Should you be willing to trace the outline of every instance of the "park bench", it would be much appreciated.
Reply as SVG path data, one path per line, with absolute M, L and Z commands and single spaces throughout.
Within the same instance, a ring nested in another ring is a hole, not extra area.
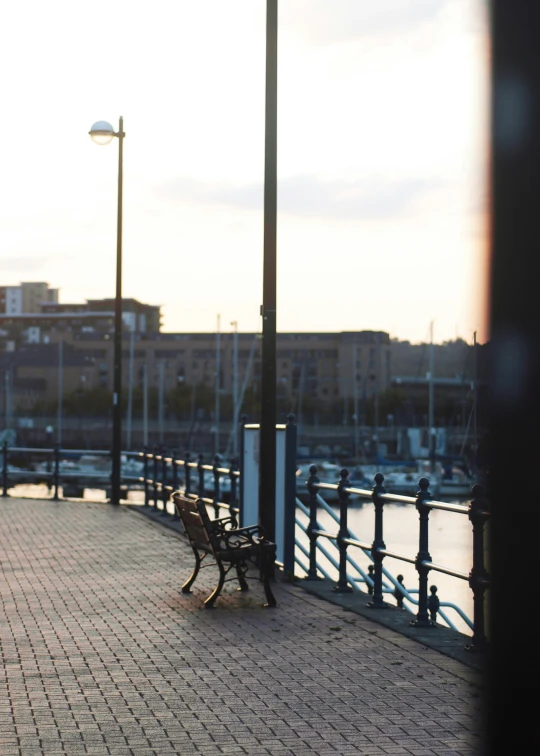
M 273 607 L 277 604 L 270 585 L 270 578 L 276 554 L 276 544 L 266 540 L 260 525 L 238 528 L 234 516 L 211 520 L 202 499 L 187 497 L 179 492 L 175 492 L 172 497 L 177 512 L 183 524 L 195 557 L 195 567 L 192 574 L 182 587 L 182 593 L 191 593 L 191 588 L 206 557 L 214 557 L 215 563 L 219 570 L 219 580 L 215 589 L 204 601 L 205 606 L 212 607 L 227 580 L 238 579 L 241 591 L 248 591 L 247 574 L 249 562 L 256 564 L 263 584 L 267 602 L 264 606 Z M 227 574 L 234 566 L 236 577 L 227 578 Z

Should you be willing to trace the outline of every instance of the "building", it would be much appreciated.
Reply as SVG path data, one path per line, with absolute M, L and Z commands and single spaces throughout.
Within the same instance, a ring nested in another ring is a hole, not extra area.
M 59 303 L 58 289 L 51 289 L 47 283 L 35 282 L 11 286 L 0 287 L 0 351 L 14 351 L 26 344 L 41 344 L 56 343 L 60 340 L 70 340 L 73 334 L 92 333 L 99 335 L 114 333 L 115 299 L 89 300 L 83 303 Z M 127 297 L 122 302 L 122 316 L 124 329 L 142 332 L 151 331 L 159 332 L 161 328 L 161 306 L 148 305 Z
M 34 313 L 41 312 L 41 308 L 44 303 L 58 302 L 58 289 L 51 289 L 48 283 L 42 282 L 24 282 L 17 286 L 4 286 L 0 287 L 0 312 L 9 315 L 20 315 L 24 313 Z
M 355 400 L 368 399 L 387 389 L 391 380 L 390 346 L 389 335 L 382 332 L 361 331 L 332 333 L 278 333 L 277 338 L 277 393 L 294 411 L 303 406 L 316 404 L 322 409 L 338 405 L 348 417 L 354 412 Z M 123 383 L 126 388 L 132 376 L 134 386 L 142 388 L 146 377 L 148 387 L 161 389 L 166 394 L 178 385 L 202 385 L 214 392 L 219 361 L 219 393 L 232 396 L 235 380 L 240 394 L 244 385 L 253 393 L 260 391 L 261 369 L 261 342 L 259 333 L 238 333 L 236 359 L 234 333 L 220 333 L 218 358 L 216 333 L 171 333 L 136 331 L 123 331 Z M 101 387 L 112 391 L 114 347 L 113 332 L 113 314 L 109 312 L 60 312 L 0 319 L 0 328 L 11 328 L 12 339 L 14 322 L 24 326 L 25 339 L 16 350 L 7 350 L 14 387 L 19 378 L 45 378 L 44 398 L 49 400 L 57 398 L 59 372 L 58 343 L 62 341 L 64 348 L 63 370 L 71 370 L 69 381 L 62 381 L 66 392 L 78 386 L 87 389 Z

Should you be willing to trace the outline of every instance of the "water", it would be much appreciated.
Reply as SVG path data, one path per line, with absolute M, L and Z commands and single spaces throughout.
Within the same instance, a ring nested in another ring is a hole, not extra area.
M 434 563 L 468 574 L 472 566 L 472 525 L 466 515 L 433 509 L 430 514 L 429 539 L 429 550 Z M 414 558 L 418 551 L 418 513 L 414 505 L 387 503 L 384 507 L 384 539 L 387 549 Z M 440 602 L 456 603 L 472 621 L 473 615 L 473 597 L 467 581 L 441 573 L 431 572 L 428 586 L 437 585 Z M 351 505 L 349 509 L 349 529 L 355 537 L 370 544 L 374 536 L 374 506 L 370 501 L 360 505 Z M 385 557 L 383 565 L 395 577 L 401 573 L 404 577 L 404 586 L 410 589 L 418 589 L 418 576 L 414 565 L 394 558 Z M 45 485 L 20 485 L 10 489 L 10 496 L 51 499 L 54 492 Z M 339 525 L 321 508 L 318 513 L 318 519 L 323 529 L 336 534 Z M 452 609 L 446 609 L 449 618 L 460 632 L 471 635 L 472 631 Z M 365 571 L 371 562 L 361 549 L 349 547 L 349 553 Z M 84 501 L 106 501 L 105 491 L 98 489 L 84 489 Z M 129 491 L 128 502 L 140 504 L 144 503 L 144 493 L 140 491 Z M 337 571 L 322 557 L 323 562 L 332 578 L 337 580 Z M 392 604 L 396 603 L 393 596 L 385 593 L 385 599 Z M 325 539 L 320 540 L 332 551 L 332 545 Z M 297 566 L 297 574 L 302 577 L 305 573 Z M 308 561 L 302 554 L 298 554 L 306 566 Z M 338 515 L 339 509 L 336 504 L 331 507 Z M 307 519 L 299 512 L 300 519 L 307 524 Z M 300 539 L 307 548 L 307 536 Z M 366 585 L 360 585 L 363 591 Z

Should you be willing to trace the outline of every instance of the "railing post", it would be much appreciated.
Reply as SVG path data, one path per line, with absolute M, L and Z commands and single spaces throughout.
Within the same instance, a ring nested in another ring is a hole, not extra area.
M 371 608 L 386 608 L 389 606 L 383 599 L 383 564 L 384 555 L 379 553 L 379 549 L 385 549 L 386 547 L 383 537 L 383 518 L 384 500 L 380 497 L 387 492 L 383 484 L 385 478 L 380 472 L 375 475 L 375 486 L 373 487 L 372 498 L 374 504 L 375 516 L 375 527 L 374 540 L 372 545 L 371 552 L 374 563 L 374 571 L 373 600 L 367 605 Z
M 484 525 L 489 517 L 489 513 L 483 487 L 479 484 L 472 487 L 472 499 L 469 505 L 469 518 L 473 527 L 473 566 L 469 576 L 469 584 L 473 592 L 473 631 L 472 642 L 465 646 L 466 650 L 475 651 L 485 650 L 487 643 L 485 632 L 485 591 L 489 585 L 489 578 L 484 561 Z
M 167 484 L 167 468 L 166 449 L 162 447 L 161 452 L 161 496 L 163 507 L 163 515 L 167 514 L 168 489 Z
M 415 564 L 419 577 L 419 594 L 418 611 L 416 616 L 416 620 L 409 622 L 410 626 L 425 628 L 434 626 L 434 623 L 430 620 L 428 612 L 428 579 L 430 568 L 422 562 L 432 562 L 429 550 L 429 515 L 431 508 L 426 504 L 426 500 L 432 499 L 429 490 L 429 480 L 423 476 L 419 481 L 419 489 L 416 499 L 416 507 L 419 514 L 419 550 L 417 555 Z
M 433 585 L 430 588 L 430 594 L 431 594 L 428 598 L 428 609 L 430 617 L 432 623 L 435 624 L 440 605 L 440 601 L 437 595 L 437 586 Z
M 404 597 L 403 593 L 396 587 L 393 593 L 393 595 L 396 600 L 398 608 L 404 609 L 403 603 Z M 403 582 L 405 577 L 401 574 L 397 574 L 397 581 L 404 589 L 405 587 Z
M 248 419 L 248 415 L 242 413 L 240 421 L 240 448 L 239 469 L 240 473 L 239 482 L 238 505 L 239 512 L 238 517 L 239 526 L 245 526 L 243 511 L 244 513 L 244 503 L 243 499 L 244 495 L 244 483 L 243 483 L 245 447 L 245 429 L 244 427 L 247 423 Z
M 284 571 L 286 575 L 294 576 L 295 562 L 296 504 L 296 463 L 297 441 L 297 427 L 295 423 L 295 417 L 292 413 L 287 415 L 287 423 L 285 431 L 285 491 L 284 510 L 283 557 Z
M 337 545 L 339 549 L 339 578 L 337 584 L 333 587 L 333 591 L 340 593 L 351 593 L 352 589 L 347 580 L 346 570 L 347 560 L 347 544 L 343 542 L 345 538 L 349 538 L 348 525 L 348 507 L 349 493 L 345 490 L 349 486 L 348 475 L 348 471 L 345 467 L 340 470 L 340 480 L 338 484 L 338 492 L 340 507 L 340 522 L 337 540 Z
M 53 498 L 56 502 L 59 498 L 58 492 L 59 488 L 59 474 L 60 452 L 60 446 L 57 442 L 54 446 L 54 468 L 53 477 L 54 493 Z
M 214 488 L 213 497 L 214 517 L 217 519 L 219 516 L 220 486 L 220 473 L 218 472 L 218 468 L 221 464 L 221 459 L 219 454 L 216 454 L 214 458 L 213 465 Z
M 190 461 L 190 452 L 186 451 L 185 455 L 184 466 L 184 481 L 185 479 L 184 493 L 187 498 L 191 492 L 191 469 L 189 465 Z
M 373 581 L 373 585 L 368 584 L 368 594 L 372 595 L 374 590 L 374 581 L 375 583 L 374 570 L 375 568 L 373 564 L 369 564 L 367 568 L 369 577 Z
M 203 459 L 203 454 L 199 452 L 198 459 L 197 469 L 198 475 L 198 497 L 203 498 L 205 494 L 204 478 Z
M 143 463 L 144 465 L 143 469 L 144 481 L 144 507 L 149 506 L 149 501 L 150 497 L 148 480 L 149 472 L 149 459 L 148 448 L 145 444 L 144 449 Z
M 7 475 L 8 469 L 8 446 L 7 441 L 4 441 L 2 449 L 2 460 L 3 458 L 2 467 L 2 481 L 3 491 L 2 496 L 7 498 L 8 494 L 8 479 Z
M 174 492 L 178 490 L 178 473 L 176 455 L 176 451 L 174 448 L 172 451 L 172 463 L 171 461 L 172 469 L 172 491 Z M 173 504 L 172 518 L 177 519 L 178 517 L 176 512 L 176 508 Z
M 237 470 L 237 461 L 236 457 L 231 457 L 230 462 L 229 478 L 230 480 L 230 499 L 229 497 L 230 514 L 234 519 L 238 527 L 238 514 L 235 510 L 237 509 L 237 476 L 234 474 Z
M 158 448 L 154 446 L 153 453 L 153 481 L 152 479 L 153 487 L 153 505 L 155 509 L 157 509 L 158 495 L 158 480 L 157 482 L 158 474 Z
M 305 579 L 311 581 L 321 579 L 317 574 L 316 555 L 316 544 L 317 534 L 313 531 L 317 530 L 317 495 L 319 480 L 317 476 L 317 469 L 316 465 L 311 465 L 309 470 L 310 475 L 306 483 L 309 494 L 309 510 L 310 514 L 309 523 L 307 529 L 307 533 L 309 540 L 309 566 L 308 573 Z

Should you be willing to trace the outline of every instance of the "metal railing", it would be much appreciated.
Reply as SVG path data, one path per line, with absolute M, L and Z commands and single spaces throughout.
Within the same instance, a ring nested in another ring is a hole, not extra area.
M 1 475 L 2 497 L 8 497 L 10 488 L 23 483 L 46 483 L 53 491 L 53 500 L 60 500 L 60 488 L 75 484 L 82 489 L 85 483 L 100 483 L 110 487 L 111 481 L 111 470 L 83 469 L 65 469 L 62 464 L 74 457 L 88 456 L 112 459 L 110 450 L 65 449 L 56 444 L 53 448 L 31 447 L 10 447 L 5 442 L 1 449 Z M 32 460 L 43 460 L 41 466 L 21 468 L 13 466 L 10 461 L 14 458 L 26 457 Z M 124 473 L 121 478 L 124 486 L 139 487 L 141 479 L 139 475 Z M 121 454 L 128 459 L 134 459 L 139 457 L 139 452 L 126 451 Z M 63 490 L 64 498 L 67 494 Z
M 296 539 L 296 545 L 308 560 L 307 566 L 298 558 L 294 559 L 306 574 L 306 580 L 318 580 L 320 574 L 331 580 L 328 572 L 317 559 L 319 551 L 339 573 L 334 589 L 337 593 L 348 593 L 359 589 L 358 582 L 365 582 L 372 597 L 369 607 L 382 609 L 389 605 L 384 600 L 384 593 L 392 593 L 399 605 L 404 606 L 404 601 L 417 606 L 416 618 L 409 625 L 419 628 L 433 627 L 438 613 L 450 627 L 456 629 L 443 608 L 453 609 L 473 631 L 472 641 L 465 647 L 471 650 L 484 649 L 486 644 L 485 627 L 484 595 L 490 583 L 484 560 L 485 525 L 490 515 L 483 489 L 480 485 L 473 486 L 469 505 L 452 504 L 432 499 L 427 478 L 419 479 L 419 491 L 415 497 L 387 493 L 384 487 L 384 476 L 380 473 L 375 474 L 375 484 L 372 491 L 348 486 L 348 472 L 344 467 L 341 471 L 339 484 L 319 483 L 316 465 L 312 465 L 307 485 L 309 496 L 309 507 L 297 499 L 297 506 L 308 520 L 307 526 L 297 517 L 296 524 L 308 538 L 309 550 Z M 467 516 L 473 527 L 473 550 L 471 571 L 467 574 L 433 562 L 429 550 L 429 515 L 433 508 Z M 414 556 L 393 551 L 387 548 L 383 538 L 383 521 L 384 505 L 388 502 L 394 502 L 414 504 L 419 514 L 419 531 L 418 552 Z M 428 593 L 428 578 L 431 571 L 442 573 L 468 582 L 473 594 L 473 620 L 469 619 L 457 605 L 439 600 L 436 586 L 431 586 Z M 350 495 L 373 501 L 375 511 L 375 529 L 373 542 L 359 540 L 348 527 L 348 508 Z M 382 565 L 386 556 L 415 565 L 418 575 L 418 590 L 412 591 L 404 588 L 402 575 L 395 579 Z M 322 529 L 317 519 L 319 506 L 339 525 L 336 533 Z M 350 546 L 361 550 L 372 562 L 367 574 L 356 562 L 348 551 Z M 339 498 L 339 516 L 320 495 L 319 490 L 336 490 Z M 319 539 L 326 539 L 327 545 L 323 545 Z
M 230 459 L 230 468 L 222 466 L 221 455 L 215 455 L 212 465 L 204 463 L 204 457 L 202 453 L 198 455 L 197 461 L 193 461 L 188 451 L 183 459 L 177 459 L 175 455 L 167 456 L 165 451 L 156 449 L 152 452 L 146 449 L 137 455 L 144 465 L 143 475 L 139 480 L 143 484 L 144 496 L 144 506 L 162 510 L 163 515 L 168 513 L 167 505 L 173 492 L 180 490 L 185 496 L 202 499 L 206 505 L 213 508 L 214 517 L 219 517 L 221 508 L 229 511 L 235 518 L 240 515 L 239 487 L 238 482 L 240 474 L 235 457 Z M 224 501 L 222 497 L 226 491 L 228 500 Z M 177 518 L 174 506 L 171 515 Z

